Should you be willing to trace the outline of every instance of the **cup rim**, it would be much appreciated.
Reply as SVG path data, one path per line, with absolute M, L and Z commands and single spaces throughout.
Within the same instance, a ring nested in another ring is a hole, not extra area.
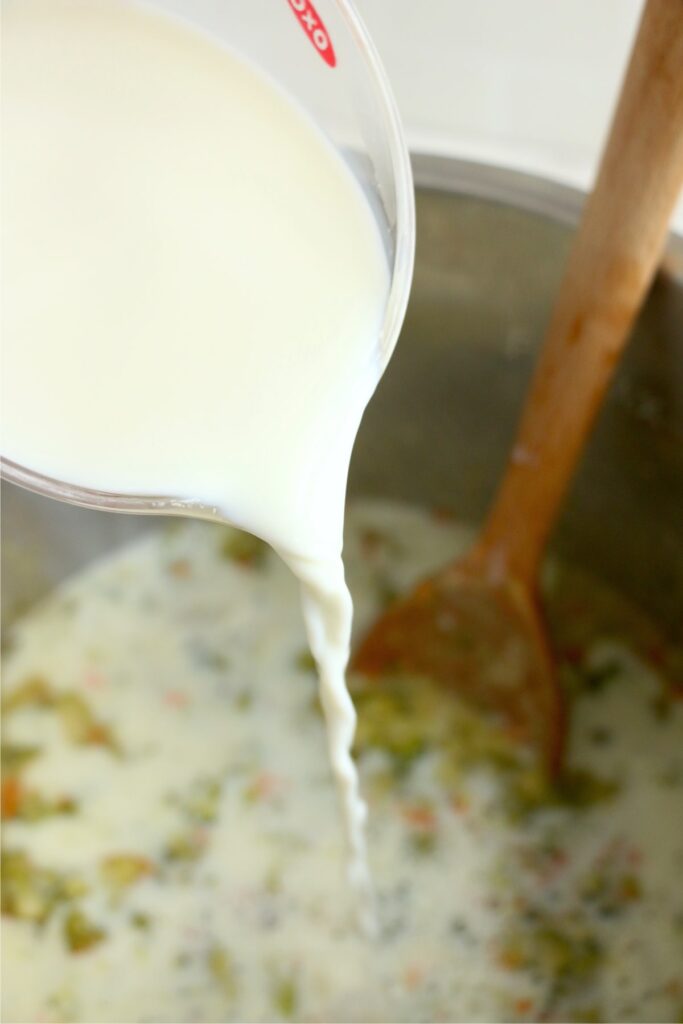
M 415 258 L 416 233 L 415 194 L 411 159 L 396 100 L 388 77 L 375 44 L 352 0 L 333 0 L 341 14 L 364 59 L 376 92 L 380 97 L 391 161 L 396 203 L 396 245 L 391 277 L 391 282 L 380 339 L 380 375 L 384 372 L 395 347 L 406 312 L 412 281 Z

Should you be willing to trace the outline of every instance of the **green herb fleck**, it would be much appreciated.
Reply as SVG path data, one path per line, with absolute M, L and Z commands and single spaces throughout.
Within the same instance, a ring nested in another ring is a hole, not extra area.
M 105 930 L 94 924 L 88 919 L 82 911 L 73 908 L 65 917 L 63 932 L 65 941 L 71 953 L 79 953 L 87 951 L 100 943 L 105 939 L 107 934 Z
M 189 657 L 193 664 L 217 672 L 224 672 L 230 665 L 230 660 L 223 651 L 215 649 L 209 646 L 201 639 L 196 638 L 187 645 L 187 652 Z
M 120 891 L 131 886 L 155 873 L 155 865 L 147 858 L 138 854 L 114 854 L 105 858 L 100 865 L 100 871 L 103 881 L 111 890 Z
M 608 685 L 615 681 L 622 674 L 623 670 L 622 666 L 616 661 L 608 661 L 603 664 L 593 667 L 584 668 L 581 673 L 583 680 L 583 687 L 585 691 L 592 693 L 602 692 Z
M 97 720 L 88 704 L 81 695 L 69 691 L 60 695 L 57 701 L 57 709 L 61 718 L 62 725 L 69 740 L 76 745 L 92 745 L 105 747 L 113 753 L 120 754 L 120 747 L 111 730 L 108 726 Z
M 388 580 L 380 578 L 376 582 L 376 594 L 378 604 L 381 610 L 387 609 L 399 599 L 401 593 L 399 589 Z
M 420 856 L 425 856 L 430 855 L 434 852 L 437 842 L 437 837 L 435 832 L 416 830 L 410 833 L 409 839 L 411 850 Z
M 296 982 L 291 976 L 278 978 L 275 982 L 273 990 L 273 1003 L 275 1008 L 282 1017 L 286 1019 L 291 1019 L 295 1015 L 298 1004 L 298 988 Z
M 317 668 L 315 660 L 312 654 L 308 648 L 303 648 L 297 655 L 295 659 L 295 665 L 298 670 L 305 673 L 317 673 Z
M 131 913 L 130 922 L 131 926 L 141 931 L 148 931 L 151 926 L 152 920 L 148 914 L 139 911 Z
M 193 862 L 199 859 L 205 851 L 206 843 L 204 835 L 194 830 L 175 834 L 167 843 L 164 854 L 168 861 Z
M 557 792 L 561 803 L 576 808 L 585 808 L 609 801 L 617 795 L 620 789 L 620 785 L 617 781 L 603 778 L 587 770 L 576 769 L 565 773 L 558 785 Z
M 498 960 L 501 966 L 509 970 L 534 970 L 551 982 L 547 1011 L 554 1012 L 558 1002 L 572 995 L 582 995 L 588 986 L 595 981 L 604 959 L 604 951 L 602 945 L 583 919 L 572 915 L 554 916 L 538 911 L 534 916 L 533 923 L 509 932 L 499 947 Z
M 642 895 L 642 886 L 639 878 L 631 872 L 619 872 L 610 862 L 598 865 L 589 871 L 583 880 L 580 888 L 581 896 L 600 914 L 605 917 L 613 917 L 622 913 L 633 903 L 638 901 Z
M 206 777 L 200 777 L 191 784 L 188 794 L 181 800 L 181 806 L 191 819 L 197 822 L 206 823 L 214 822 L 217 818 L 222 788 L 220 781 Z
M 219 984 L 226 995 L 232 999 L 236 998 L 239 988 L 237 974 L 233 959 L 226 949 L 219 945 L 215 945 L 208 951 L 207 964 L 211 975 Z
M 20 708 L 29 706 L 44 707 L 53 707 L 55 702 L 55 695 L 49 683 L 41 676 L 32 676 L 27 679 L 3 699 L 2 704 L 3 713 L 7 714 Z
M 16 850 L 7 850 L 3 852 L 1 873 L 2 889 L 2 913 L 19 919 L 41 923 L 46 922 L 59 903 L 76 898 L 84 894 L 86 887 L 82 881 L 74 877 L 61 874 L 56 871 L 36 865 L 24 851 Z
M 248 533 L 230 528 L 224 528 L 223 537 L 220 547 L 220 552 L 223 558 L 236 562 L 241 565 L 253 568 L 261 567 L 264 563 L 269 552 L 268 545 L 260 539 Z
M 282 891 L 282 873 L 280 868 L 274 865 L 269 868 L 269 869 L 265 877 L 264 884 L 265 890 L 271 895 L 276 895 Z
M 36 746 L 3 742 L 1 754 L 2 773 L 10 775 L 15 774 L 25 767 L 28 763 L 36 758 L 40 753 L 40 748 Z
M 242 690 L 236 695 L 234 703 L 236 709 L 241 712 L 248 710 L 253 703 L 253 693 L 247 689 Z
M 48 817 L 65 814 L 67 815 L 75 813 L 77 806 L 76 802 L 70 797 L 58 797 L 52 799 L 44 796 L 32 789 L 20 789 L 20 796 L 14 817 L 28 823 L 32 823 L 43 820 Z
M 673 693 L 666 687 L 662 687 L 659 692 L 650 702 L 650 707 L 653 715 L 656 720 L 663 723 L 670 720 L 673 712 L 674 700 Z

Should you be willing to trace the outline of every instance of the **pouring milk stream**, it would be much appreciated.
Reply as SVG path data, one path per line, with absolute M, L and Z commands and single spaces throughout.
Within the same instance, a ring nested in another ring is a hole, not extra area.
M 181 24 L 117 0 L 23 0 L 10 3 L 4 16 L 4 255 L 2 440 L 4 456 L 39 473 L 83 487 L 130 494 L 173 495 L 214 507 L 218 516 L 269 540 L 299 578 L 309 639 L 318 666 L 331 760 L 343 808 L 350 872 L 367 925 L 373 916 L 364 834 L 365 809 L 351 752 L 356 716 L 344 681 L 353 611 L 341 559 L 344 496 L 350 455 L 361 416 L 380 376 L 378 343 L 391 277 L 376 222 L 357 182 L 317 127 L 254 67 Z

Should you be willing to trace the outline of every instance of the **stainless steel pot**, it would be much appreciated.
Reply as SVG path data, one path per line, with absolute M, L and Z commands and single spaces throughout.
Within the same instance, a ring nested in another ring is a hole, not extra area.
M 418 196 L 418 244 L 415 280 L 406 323 L 396 353 L 363 421 L 352 463 L 349 493 L 449 506 L 464 520 L 477 523 L 485 512 L 502 469 L 533 362 L 562 269 L 572 225 L 581 206 L 579 193 L 526 175 L 432 156 L 414 157 Z M 553 545 L 558 552 L 617 586 L 680 637 L 683 623 L 683 239 L 672 239 L 660 274 L 613 387 L 568 500 Z M 3 489 L 3 603 L 6 622 L 66 575 L 153 524 L 149 517 L 119 516 L 65 506 L 6 485 Z

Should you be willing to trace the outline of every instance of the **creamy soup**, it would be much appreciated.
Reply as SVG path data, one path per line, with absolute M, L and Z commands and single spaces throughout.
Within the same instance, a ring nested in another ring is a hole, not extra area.
M 683 706 L 673 685 L 675 658 L 651 627 L 602 588 L 554 567 L 545 581 L 562 675 L 571 700 L 572 722 L 566 778 L 552 790 L 502 734 L 422 679 L 351 681 L 360 716 L 356 752 L 369 807 L 369 853 L 377 888 L 379 935 L 371 940 L 355 930 L 339 897 L 344 857 L 313 666 L 300 622 L 295 581 L 268 547 L 229 528 L 189 522 L 172 525 L 115 554 L 62 586 L 15 627 L 6 659 L 4 689 L 3 1020 L 92 1022 L 349 1021 L 678 1020 L 683 1009 Z M 413 508 L 360 503 L 347 515 L 347 570 L 362 632 L 392 596 L 461 551 L 468 536 L 457 524 Z

